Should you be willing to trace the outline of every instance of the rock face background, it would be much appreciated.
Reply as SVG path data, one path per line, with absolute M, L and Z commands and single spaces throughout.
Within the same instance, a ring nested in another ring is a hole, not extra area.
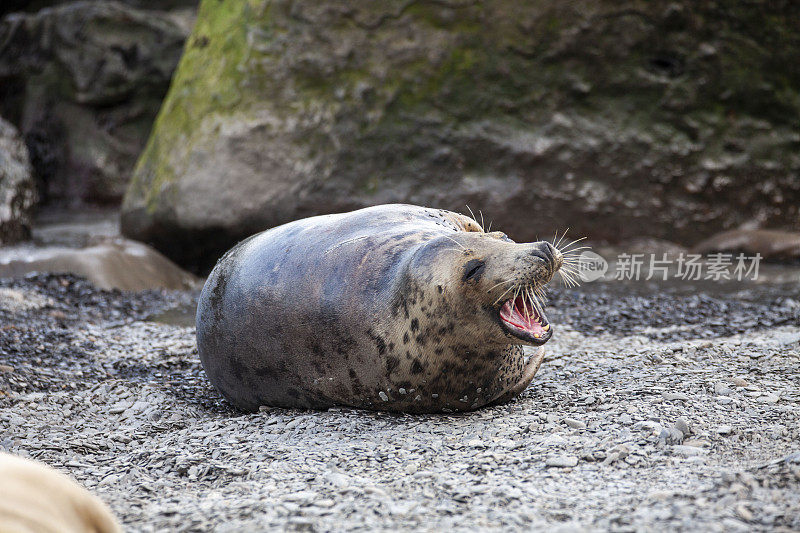
M 192 13 L 142 11 L 121 3 L 104 1 L 65 3 L 33 13 L 11 13 L 0 20 L 0 114 L 17 126 L 25 138 L 43 201 L 66 204 L 120 202 L 128 183 L 132 169 L 146 142 L 152 124 L 181 53 L 184 40 L 191 27 Z M 32 8 L 57 2 L 11 2 L 1 10 Z M 171 6 L 177 2 L 166 2 L 162 7 Z M 155 2 L 136 2 L 142 5 Z
M 558 228 L 604 240 L 643 235 L 693 243 L 719 230 L 738 226 L 800 228 L 800 65 L 799 7 L 789 2 L 725 5 L 709 2 L 488 2 L 246 1 L 203 1 L 196 25 L 123 205 L 123 231 L 129 236 L 147 241 L 184 264 L 202 268 L 242 236 L 300 217 L 387 202 L 409 202 L 461 210 L 467 203 L 517 240 L 547 237 Z
M 10 244 L 30 237 L 31 216 L 37 196 L 27 149 L 18 132 L 10 123 L 0 118 L 0 244 Z
M 10 13 L 17 12 L 34 12 L 47 7 L 69 3 L 69 0 L 4 0 L 2 6 L 0 6 L 0 16 Z M 134 7 L 142 9 L 154 9 L 161 10 L 174 9 L 184 7 L 194 8 L 197 4 L 197 0 L 120 0 L 121 3 Z M 108 3 L 107 0 L 94 0 L 100 3 Z

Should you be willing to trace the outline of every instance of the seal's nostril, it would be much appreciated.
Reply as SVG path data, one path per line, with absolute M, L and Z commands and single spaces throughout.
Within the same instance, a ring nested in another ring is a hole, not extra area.
M 530 253 L 531 255 L 543 261 L 551 276 L 563 265 L 563 256 L 559 250 L 550 243 L 545 241 L 534 243 Z
M 535 244 L 533 249 L 530 254 L 541 259 L 542 259 L 546 262 L 551 264 L 556 261 L 556 255 L 558 252 L 550 243 L 546 242 L 541 242 Z

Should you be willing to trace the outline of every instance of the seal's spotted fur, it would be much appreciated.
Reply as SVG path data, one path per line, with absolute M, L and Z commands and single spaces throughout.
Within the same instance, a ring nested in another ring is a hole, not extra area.
M 200 357 L 208 377 L 227 399 L 241 408 L 252 411 L 263 405 L 322 409 L 336 405 L 406 412 L 426 412 L 468 410 L 510 399 L 524 390 L 541 362 L 543 350 L 526 363 L 522 344 L 543 344 L 552 332 L 542 315 L 533 315 L 548 329 L 546 336 L 525 338 L 502 326 L 497 299 L 514 283 L 537 288 L 548 281 L 561 264 L 561 255 L 548 243 L 516 244 L 500 232 L 485 233 L 473 219 L 451 212 L 406 205 L 383 205 L 342 214 L 314 217 L 287 224 L 248 238 L 228 252 L 214 268 L 201 294 L 197 316 L 197 335 Z

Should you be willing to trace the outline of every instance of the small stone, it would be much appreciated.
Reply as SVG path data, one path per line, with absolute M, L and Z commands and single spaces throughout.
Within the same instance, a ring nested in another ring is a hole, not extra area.
M 772 393 L 768 393 L 766 394 L 761 396 L 757 398 L 757 401 L 764 403 L 772 404 L 776 403 L 780 400 L 779 396 L 776 395 Z
M 739 503 L 735 509 L 736 515 L 743 520 L 747 522 L 751 522 L 754 518 L 753 514 L 747 507 L 744 503 Z
M 704 455 L 707 452 L 701 448 L 693 446 L 685 445 L 675 445 L 671 447 L 673 452 L 677 455 L 688 456 Z
M 331 472 L 325 475 L 325 479 L 330 483 L 335 486 L 341 488 L 346 488 L 351 484 L 350 477 L 344 474 L 337 472 Z
M 744 379 L 739 377 L 733 377 L 729 379 L 731 383 L 739 387 L 746 387 L 750 386 L 750 383 Z
M 582 421 L 576 419 L 570 418 L 564 418 L 563 421 L 565 424 L 574 429 L 581 429 L 581 430 L 586 428 L 586 423 Z
M 8 365 L 0 364 L 0 373 L 13 373 L 15 369 L 14 368 L 14 367 Z
M 714 385 L 714 390 L 715 394 L 725 396 L 731 395 L 732 391 L 725 383 L 721 382 L 716 382 Z
M 389 399 L 387 395 L 384 391 L 380 391 L 379 393 L 379 397 L 380 397 L 382 401 L 387 402 Z
M 684 439 L 684 433 L 678 429 L 674 427 L 668 428 L 663 428 L 660 432 L 658 436 L 659 441 L 661 441 L 667 444 L 680 444 Z
M 666 490 L 654 490 L 647 494 L 647 498 L 652 500 L 665 502 L 674 497 L 674 492 Z
M 706 440 L 700 439 L 687 439 L 682 443 L 686 446 L 702 447 L 706 447 L 710 445 L 710 442 Z
M 629 425 L 633 423 L 632 417 L 626 413 L 623 413 L 619 418 L 619 423 L 623 425 Z
M 682 393 L 663 392 L 662 397 L 666 400 L 670 401 L 674 401 L 678 400 L 681 401 L 685 401 L 689 399 L 689 398 L 686 394 Z
M 685 435 L 691 434 L 691 430 L 688 422 L 684 417 L 680 417 L 675 421 L 674 427 L 680 431 Z
M 620 459 L 620 453 L 618 452 L 609 452 L 604 459 L 602 464 L 605 465 L 611 464 L 615 462 Z
M 716 427 L 715 432 L 720 435 L 726 435 L 730 434 L 734 431 L 733 430 L 732 426 L 728 425 L 722 425 L 720 426 Z
M 323 499 L 317 500 L 313 502 L 313 505 L 317 507 L 328 508 L 332 507 L 335 505 L 335 501 L 332 499 L 327 498 Z
M 574 467 L 578 464 L 578 457 L 565 455 L 548 457 L 545 463 L 547 467 L 561 467 L 565 468 Z

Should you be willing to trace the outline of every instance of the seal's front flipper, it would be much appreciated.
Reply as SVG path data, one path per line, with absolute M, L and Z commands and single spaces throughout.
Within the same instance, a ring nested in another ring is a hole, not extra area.
M 488 406 L 500 405 L 508 402 L 520 394 L 525 390 L 532 380 L 542 363 L 545 355 L 544 347 L 542 346 L 537 351 L 529 360 L 525 365 L 523 374 L 521 378 L 517 383 L 507 390 L 502 392 L 497 398 L 488 403 Z

